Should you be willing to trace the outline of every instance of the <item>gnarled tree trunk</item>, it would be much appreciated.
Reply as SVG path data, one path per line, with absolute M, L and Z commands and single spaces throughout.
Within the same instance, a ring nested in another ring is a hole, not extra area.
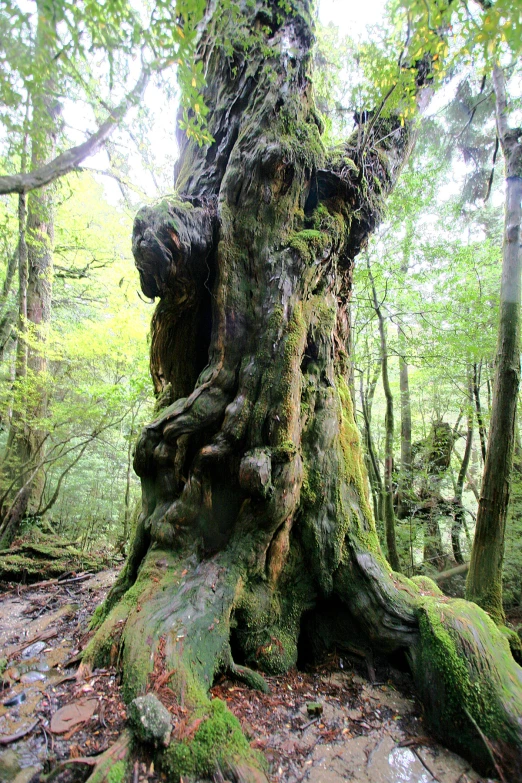
M 161 298 L 153 322 L 151 369 L 163 408 L 140 435 L 134 465 L 143 485 L 143 509 L 125 569 L 97 617 L 99 628 L 85 655 L 86 664 L 99 665 L 120 648 L 125 694 L 130 699 L 147 689 L 150 672 L 165 669 L 180 704 L 203 720 L 190 739 L 172 742 L 159 758 L 172 779 L 210 776 L 218 765 L 234 780 L 259 779 L 254 756 L 221 702 L 208 700 L 207 691 L 217 673 L 225 670 L 262 687 L 260 675 L 250 669 L 281 673 L 296 664 L 300 640 L 321 651 L 330 641 L 362 635 L 381 650 L 406 650 L 433 729 L 449 744 L 488 768 L 493 747 L 521 759 L 522 675 L 498 629 L 476 605 L 445 599 L 430 580 L 410 581 L 392 572 L 380 551 L 368 495 L 366 475 L 347 382 L 348 305 L 354 259 L 377 222 L 384 197 L 390 191 L 412 146 L 412 131 L 393 116 L 362 125 L 363 149 L 350 141 L 328 154 L 321 143 L 321 123 L 313 104 L 311 80 L 312 9 L 309 0 L 295 0 L 288 12 L 268 0 L 255 0 L 236 15 L 212 2 L 201 28 L 198 55 L 206 75 L 209 128 L 216 141 L 203 149 L 183 139 L 177 173 L 177 197 L 141 211 L 135 223 L 134 250 L 144 294 Z

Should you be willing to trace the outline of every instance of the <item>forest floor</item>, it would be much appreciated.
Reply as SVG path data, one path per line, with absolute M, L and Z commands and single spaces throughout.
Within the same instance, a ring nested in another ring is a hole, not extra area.
M 240 721 L 253 746 L 263 751 L 267 759 L 272 783 L 412 783 L 484 783 L 465 760 L 445 749 L 431 737 L 424 726 L 420 706 L 415 702 L 410 675 L 375 661 L 370 663 L 341 654 L 329 657 L 322 665 L 306 672 L 295 670 L 283 677 L 269 677 L 270 694 L 260 694 L 223 678 L 212 688 L 213 695 L 224 700 Z M 96 671 L 85 680 L 75 676 L 80 652 L 88 637 L 87 622 L 115 579 L 116 569 L 88 576 L 72 577 L 26 587 L 4 585 L 0 590 L 0 655 L 7 658 L 0 704 L 0 783 L 38 783 L 41 774 L 53 771 L 53 783 L 78 783 L 88 777 L 94 757 L 111 746 L 126 725 L 126 709 L 120 694 L 117 667 Z M 133 783 L 162 781 L 148 758 L 134 759 Z

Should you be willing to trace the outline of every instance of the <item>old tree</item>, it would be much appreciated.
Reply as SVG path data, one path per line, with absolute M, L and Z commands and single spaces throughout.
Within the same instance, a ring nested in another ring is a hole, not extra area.
M 143 508 L 127 565 L 95 620 L 99 628 L 84 656 L 86 665 L 100 665 L 119 651 L 127 700 L 146 691 L 151 671 L 163 670 L 179 700 L 198 720 L 189 738 L 173 741 L 159 756 L 171 779 L 210 777 L 218 767 L 232 780 L 260 779 L 259 763 L 224 704 L 206 695 L 216 673 L 227 672 L 257 687 L 265 687 L 260 672 L 279 673 L 296 664 L 301 646 L 316 653 L 349 642 L 405 653 L 432 729 L 445 742 L 486 770 L 503 768 L 511 781 L 522 780 L 522 671 L 514 661 L 503 633 L 477 605 L 445 598 L 428 578 L 407 579 L 391 570 L 380 550 L 371 510 L 349 386 L 348 309 L 353 261 L 378 221 L 382 206 L 413 146 L 413 130 L 396 115 L 364 114 L 352 139 L 333 150 L 324 150 L 311 87 L 312 0 L 254 0 L 236 5 L 210 1 L 200 29 L 197 55 L 205 74 L 209 129 L 214 141 L 203 148 L 184 136 L 176 176 L 176 196 L 137 214 L 133 243 L 143 293 L 160 299 L 152 323 L 151 370 L 158 397 L 158 416 L 143 432 L 136 447 L 135 468 L 143 484 Z M 418 96 L 429 73 L 429 61 L 416 62 Z

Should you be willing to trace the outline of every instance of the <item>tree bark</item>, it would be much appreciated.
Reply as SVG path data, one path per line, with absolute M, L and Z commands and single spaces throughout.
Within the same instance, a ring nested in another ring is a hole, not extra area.
M 477 516 L 477 521 L 465 596 L 480 605 L 499 623 L 505 622 L 502 602 L 502 565 L 504 553 L 504 539 L 514 447 L 515 421 L 520 371 L 520 342 L 521 254 L 520 250 L 522 205 L 522 128 L 510 129 L 508 125 L 508 108 L 504 75 L 498 65 L 492 74 L 496 100 L 497 129 L 505 161 L 506 183 L 505 224 L 500 302 L 500 318 L 497 347 L 495 380 L 487 451 Z
M 400 520 L 406 518 L 412 514 L 413 486 L 413 479 L 412 468 L 413 464 L 412 443 L 412 421 L 409 382 L 409 367 L 406 359 L 407 353 L 407 344 L 405 332 L 401 325 L 398 325 L 400 398 L 401 414 L 401 457 L 397 491 L 397 515 Z M 407 223 L 403 246 L 403 254 L 401 266 L 401 274 L 405 280 L 409 270 L 411 249 L 413 234 L 413 222 L 410 218 Z
M 377 363 L 374 369 L 373 377 L 368 379 L 368 387 L 364 390 L 363 379 L 363 375 L 361 372 L 360 385 L 360 394 L 364 425 L 363 437 L 366 447 L 367 459 L 366 459 L 374 512 L 374 517 L 379 529 L 379 524 L 383 522 L 383 500 L 384 490 L 371 428 L 371 415 L 374 393 L 381 368 L 380 363 Z
M 218 767 L 229 780 L 261 780 L 258 763 L 236 722 L 219 700 L 209 701 L 207 691 L 218 671 L 264 686 L 257 669 L 276 674 L 296 664 L 300 649 L 324 651 L 340 637 L 362 636 L 382 651 L 406 650 L 432 728 L 453 746 L 486 768 L 491 762 L 483 740 L 521 759 L 522 676 L 501 634 L 477 606 L 443 598 L 428 580 L 418 584 L 393 572 L 380 552 L 348 383 L 348 305 L 354 259 L 378 221 L 386 194 L 390 191 L 412 146 L 412 130 L 396 116 L 380 117 L 366 134 L 362 153 L 355 136 L 330 154 L 323 150 L 311 82 L 312 8 L 308 0 L 296 0 L 288 12 L 264 0 L 257 0 L 231 15 L 212 2 L 201 28 L 198 58 L 206 75 L 209 128 L 215 141 L 205 148 L 181 139 L 176 197 L 138 214 L 133 243 L 143 291 L 160 297 L 152 339 L 152 372 L 166 406 L 143 432 L 136 447 L 135 468 L 143 483 L 143 509 L 124 571 L 95 618 L 98 630 L 86 651 L 84 665 L 101 665 L 119 648 L 125 697 L 131 699 L 154 685 L 155 673 L 163 671 L 179 705 L 203 721 L 190 740 L 174 741 L 156 757 L 170 779 L 211 777 Z M 190 350 L 182 350 L 180 335 L 195 318 Z

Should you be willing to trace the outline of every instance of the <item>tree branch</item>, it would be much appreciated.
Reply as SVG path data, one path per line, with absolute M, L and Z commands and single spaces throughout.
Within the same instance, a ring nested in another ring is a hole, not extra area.
M 50 162 L 30 172 L 7 176 L 0 176 L 0 194 L 17 193 L 22 194 L 44 186 L 64 175 L 74 170 L 88 157 L 96 152 L 110 136 L 126 114 L 131 105 L 136 104 L 142 97 L 150 76 L 148 68 L 143 68 L 137 83 L 118 106 L 112 111 L 106 121 L 85 142 L 62 153 Z

